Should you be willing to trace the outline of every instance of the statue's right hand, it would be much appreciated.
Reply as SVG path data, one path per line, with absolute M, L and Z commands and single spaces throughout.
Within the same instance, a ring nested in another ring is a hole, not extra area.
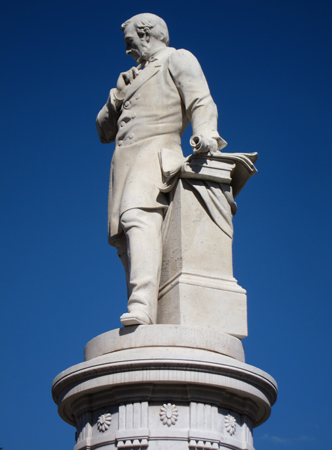
M 217 154 L 219 153 L 218 148 L 218 144 L 216 139 L 211 137 L 207 135 L 195 135 L 190 138 L 190 143 L 193 149 L 194 154 L 198 154 L 200 153 L 214 155 L 212 154 Z
M 123 72 L 120 75 L 118 79 L 116 89 L 117 89 L 116 96 L 118 99 L 122 100 L 125 96 L 128 88 L 132 82 L 138 75 L 138 70 L 136 67 L 132 67 L 129 71 Z

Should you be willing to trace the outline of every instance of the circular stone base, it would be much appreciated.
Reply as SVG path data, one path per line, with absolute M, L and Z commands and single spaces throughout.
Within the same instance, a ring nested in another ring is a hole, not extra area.
M 202 349 L 201 336 L 197 337 L 198 348 L 194 348 L 195 337 L 198 329 L 185 330 L 178 326 L 166 326 L 159 325 L 111 331 L 92 340 L 86 346 L 87 361 L 72 367 L 59 374 L 53 382 L 53 397 L 59 408 L 59 414 L 64 420 L 77 428 L 77 443 L 74 450 L 88 450 L 92 449 L 113 450 L 121 448 L 143 450 L 227 449 L 253 450 L 252 429 L 268 419 L 272 405 L 276 399 L 277 388 L 274 379 L 263 371 L 222 353 L 226 351 L 224 336 L 219 336 L 222 352 L 218 345 L 218 338 L 215 334 L 209 335 L 204 329 L 203 338 L 207 349 Z
M 229 356 L 242 362 L 245 361 L 243 346 L 241 340 L 231 335 L 208 328 L 192 327 L 187 327 L 179 325 L 147 325 L 145 326 L 133 326 L 112 330 L 102 334 L 89 341 L 85 347 L 84 354 L 85 361 L 108 353 L 140 347 L 176 347 L 191 348 L 205 350 Z

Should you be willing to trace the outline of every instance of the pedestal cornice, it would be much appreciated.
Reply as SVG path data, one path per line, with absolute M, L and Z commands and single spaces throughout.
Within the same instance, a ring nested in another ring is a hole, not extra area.
M 178 400 L 190 402 L 195 397 L 204 403 L 209 402 L 219 407 L 228 408 L 250 417 L 254 426 L 258 426 L 269 418 L 271 406 L 276 401 L 277 387 L 273 378 L 261 370 L 215 351 L 184 347 L 183 343 L 173 343 L 171 347 L 145 344 L 138 330 L 137 348 L 126 348 L 96 357 L 67 369 L 56 377 L 53 384 L 53 398 L 59 406 L 59 415 L 69 423 L 75 426 L 80 403 L 89 402 L 92 397 L 108 398 L 110 403 L 114 404 L 118 402 L 117 398 L 121 396 L 123 402 L 132 402 L 137 396 L 151 402 L 155 401 L 157 397 L 172 401 Z M 181 396 L 176 394 L 181 391 Z

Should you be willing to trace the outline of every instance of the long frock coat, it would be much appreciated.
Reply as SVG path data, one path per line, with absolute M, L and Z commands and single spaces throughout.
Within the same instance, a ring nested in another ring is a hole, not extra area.
M 119 218 L 123 212 L 133 208 L 142 208 L 146 209 L 167 208 L 168 204 L 166 194 L 160 192 L 159 188 L 163 183 L 160 156 L 161 149 L 168 149 L 163 154 L 168 155 L 168 161 L 162 161 L 170 168 L 172 164 L 177 165 L 183 156 L 181 148 L 181 136 L 188 125 L 191 122 L 194 135 L 202 135 L 215 138 L 220 149 L 225 145 L 217 131 L 217 108 L 213 101 L 203 72 L 197 60 L 190 52 L 166 47 L 163 51 L 159 52 L 137 76 L 129 87 L 122 102 L 115 98 L 115 89 L 111 90 L 107 103 L 97 116 L 97 128 L 101 142 L 106 143 L 115 141 L 116 145 L 111 164 L 108 205 L 108 232 L 110 245 L 122 231 Z

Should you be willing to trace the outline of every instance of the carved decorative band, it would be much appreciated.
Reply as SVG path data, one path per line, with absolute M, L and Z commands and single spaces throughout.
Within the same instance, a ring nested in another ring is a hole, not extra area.
M 235 278 L 215 277 L 211 277 L 210 275 L 203 273 L 190 273 L 181 271 L 176 274 L 164 283 L 160 288 L 159 294 L 159 298 L 163 297 L 170 290 L 174 288 L 179 283 L 205 287 L 217 289 L 234 292 L 242 294 L 246 294 L 246 290 L 239 286 Z
M 218 450 L 219 448 L 219 443 L 217 442 L 208 441 L 198 440 L 191 439 L 189 442 L 189 449 L 201 450 L 210 449 L 214 449 Z
M 147 448 L 148 446 L 148 440 L 146 439 L 135 439 L 131 440 L 130 439 L 126 440 L 121 440 L 117 441 L 117 448 L 136 448 L 140 449 Z

